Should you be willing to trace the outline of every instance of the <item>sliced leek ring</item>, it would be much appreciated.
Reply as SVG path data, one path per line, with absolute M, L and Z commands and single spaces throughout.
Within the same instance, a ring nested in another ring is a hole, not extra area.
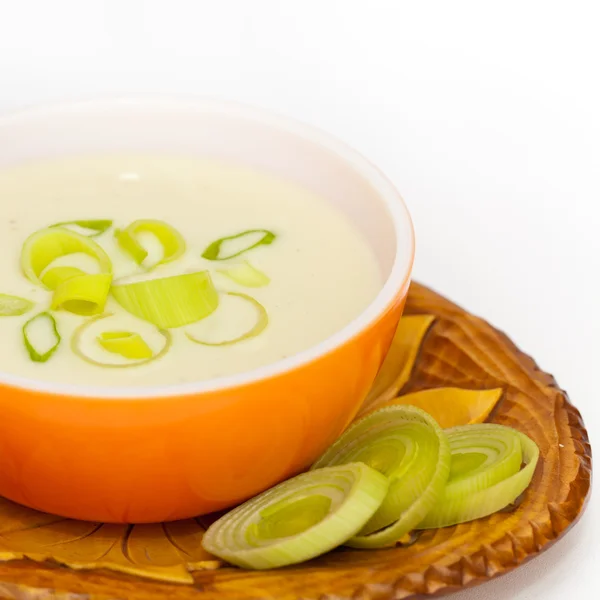
M 435 506 L 419 525 L 418 529 L 426 529 L 450 526 L 487 516 L 505 508 L 516 500 L 530 484 L 539 458 L 539 448 L 529 437 L 511 428 L 495 424 L 478 424 L 452 428 L 445 430 L 449 442 L 451 454 L 451 465 L 450 476 L 443 492 Z
M 218 269 L 217 272 L 225 276 L 236 283 L 246 287 L 262 287 L 267 285 L 270 283 L 270 279 L 266 274 L 250 264 L 247 260 L 243 262 L 225 269 Z
M 49 227 L 61 227 L 75 232 L 88 237 L 96 237 L 107 231 L 112 226 L 113 222 L 112 220 L 100 219 L 95 220 L 81 220 L 69 221 L 57 223 Z
M 158 332 L 164 340 L 164 345 L 155 354 L 138 332 L 115 331 L 111 330 L 100 333 L 95 339 L 109 354 L 116 354 L 131 360 L 127 362 L 114 362 L 98 360 L 85 351 L 84 338 L 93 326 L 99 322 L 114 316 L 113 312 L 91 317 L 76 329 L 71 339 L 71 348 L 74 354 L 89 364 L 105 368 L 127 368 L 141 366 L 161 359 L 170 350 L 172 343 L 172 337 L 169 331 L 159 329 Z M 150 356 L 147 355 L 150 350 Z
M 348 541 L 347 545 L 359 548 L 377 548 L 395 545 L 409 532 L 418 525 L 433 507 L 441 494 L 449 474 L 450 462 L 450 453 L 446 436 L 432 417 L 418 408 L 406 406 L 394 406 L 381 409 L 368 415 L 349 428 L 310 469 L 316 469 L 328 466 L 358 462 L 363 462 L 388 477 L 390 481 L 389 491 L 380 508 L 358 534 Z
M 139 333 L 127 331 L 108 331 L 102 333 L 96 338 L 98 342 L 105 350 L 122 356 L 129 359 L 148 359 L 153 357 L 152 350 Z
M 174 261 L 183 255 L 186 250 L 186 242 L 177 230 L 164 221 L 147 219 L 134 221 L 126 229 L 115 231 L 115 239 L 122 250 L 131 256 L 137 264 L 151 268 Z M 144 265 L 149 253 L 139 241 L 139 236 L 145 233 L 152 234 L 159 242 L 162 247 L 162 257 L 152 264 Z
M 238 343 L 242 341 L 251 339 L 263 332 L 268 325 L 269 321 L 268 313 L 262 304 L 250 296 L 242 293 L 234 292 L 225 292 L 225 295 L 236 298 L 239 298 L 251 304 L 256 310 L 256 321 L 252 327 L 238 336 L 232 338 L 219 341 L 215 341 L 203 340 L 189 332 L 186 332 L 186 337 L 191 341 L 200 345 L 217 347 L 222 346 L 227 346 Z
M 112 288 L 112 294 L 119 304 L 130 313 L 163 329 L 175 328 L 194 323 L 208 316 L 217 308 L 219 301 L 217 292 L 213 284 L 210 274 L 206 270 L 193 273 L 183 274 L 169 277 L 149 279 L 129 283 L 119 282 L 115 283 Z
M 25 298 L 8 294 L 0 293 L 0 317 L 13 316 L 20 316 L 30 311 L 35 305 L 35 303 Z
M 86 272 L 77 267 L 67 266 L 58 266 L 47 269 L 41 276 L 41 282 L 48 290 L 55 290 L 63 283 L 72 278 L 86 275 Z
M 210 244 L 202 253 L 202 257 L 208 260 L 217 261 L 227 260 L 238 256 L 261 245 L 271 245 L 276 238 L 276 234 L 268 230 L 262 229 L 252 229 L 218 239 Z
M 83 253 L 93 257 L 98 263 L 100 272 L 110 274 L 112 270 L 112 264 L 106 252 L 92 239 L 61 227 L 55 226 L 35 232 L 25 242 L 22 248 L 20 262 L 23 273 L 30 281 L 43 286 L 42 275 L 47 278 L 49 273 L 45 270 L 58 258 L 72 254 Z
M 86 274 L 69 277 L 57 285 L 52 298 L 51 306 L 52 310 L 65 310 L 83 316 L 89 316 L 103 313 L 111 287 L 112 275 L 102 273 L 90 275 Z M 58 267 L 50 271 L 57 271 Z
M 300 563 L 325 553 L 343 543 L 361 529 L 379 507 L 387 492 L 388 486 L 387 478 L 364 464 L 349 464 L 308 472 L 283 482 L 241 505 L 211 525 L 202 539 L 204 550 L 232 564 L 248 569 L 265 569 Z
M 26 322 L 23 326 L 22 331 L 23 341 L 30 358 L 34 362 L 46 363 L 49 360 L 58 348 L 61 342 L 61 338 L 56 321 L 52 315 L 46 311 L 38 314 Z

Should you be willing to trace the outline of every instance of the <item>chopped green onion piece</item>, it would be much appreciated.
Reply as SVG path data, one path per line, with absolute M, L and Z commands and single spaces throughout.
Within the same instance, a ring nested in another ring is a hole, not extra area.
M 100 235 L 110 228 L 113 224 L 113 220 L 106 220 L 101 219 L 97 220 L 79 220 L 56 223 L 50 227 L 60 227 L 65 228 L 88 237 L 95 237 Z
M 184 274 L 163 278 L 158 278 L 129 283 L 114 284 L 112 288 L 112 294 L 120 305 L 130 313 L 159 327 L 165 329 L 178 327 L 196 322 L 210 315 L 218 306 L 218 294 L 207 270 L 188 274 Z
M 35 316 L 24 324 L 22 331 L 24 344 L 32 361 L 44 363 L 49 360 L 60 345 L 61 339 L 54 317 L 47 312 L 43 312 Z
M 83 339 L 85 334 L 92 325 L 104 319 L 114 316 L 111 312 L 90 318 L 76 329 L 71 340 L 71 348 L 74 354 L 89 364 L 100 367 L 111 368 L 126 368 L 144 365 L 160 359 L 170 350 L 172 343 L 172 337 L 169 331 L 163 330 L 157 330 L 164 339 L 164 346 L 155 354 L 139 334 L 134 332 L 110 331 L 102 333 L 95 338 L 102 347 L 110 353 L 117 354 L 133 361 L 124 363 L 114 363 L 97 360 L 86 354 L 83 348 Z
M 186 331 L 186 336 L 194 343 L 207 346 L 225 346 L 230 345 L 256 337 L 266 328 L 269 322 L 268 313 L 262 304 L 252 297 L 242 293 L 230 292 L 226 292 L 225 294 L 232 297 L 238 297 L 252 304 L 257 309 L 257 318 L 255 323 L 252 328 L 235 338 L 214 342 L 199 339 Z
M 203 252 L 202 257 L 209 260 L 217 261 L 230 259 L 261 245 L 269 245 L 275 240 L 276 236 L 273 232 L 263 229 L 252 229 L 234 235 L 221 238 L 210 244 Z M 228 253 L 222 251 L 222 246 L 234 240 L 236 240 L 234 249 Z M 245 245 L 242 243 L 246 241 Z
M 47 288 L 54 291 L 58 286 L 68 280 L 79 276 L 86 275 L 86 273 L 77 267 L 65 266 L 60 266 L 58 267 L 53 267 L 46 270 L 41 276 L 41 283 Z
M 418 526 L 419 529 L 445 527 L 469 521 L 490 515 L 506 507 L 515 501 L 530 484 L 539 458 L 539 450 L 536 444 L 527 436 L 511 428 L 494 424 L 480 424 L 456 427 L 445 430 L 449 442 L 451 454 L 451 466 L 450 477 L 442 494 L 435 506 Z
M 110 290 L 112 278 L 112 274 L 97 274 L 93 275 L 83 274 L 85 275 L 75 276 L 67 279 L 58 285 L 54 292 L 51 304 L 51 308 L 54 310 L 62 309 L 83 316 L 89 316 L 102 313 L 104 309 Z
M 0 293 L 0 317 L 9 316 L 19 316 L 24 314 L 31 310 L 36 303 L 21 297 Z
M 202 540 L 203 547 L 210 553 L 240 567 L 255 569 L 266 569 L 299 563 L 323 554 L 343 543 L 361 529 L 378 508 L 386 494 L 388 486 L 387 478 L 364 464 L 349 464 L 340 466 L 308 472 L 288 480 L 250 500 L 228 513 L 209 527 Z
M 41 278 L 47 267 L 55 260 L 63 256 L 79 253 L 87 254 L 97 260 L 102 273 L 112 273 L 112 265 L 110 259 L 104 250 L 92 239 L 61 227 L 51 227 L 34 233 L 24 243 L 21 254 L 21 268 L 26 277 L 31 281 L 37 284 L 43 284 Z
M 232 266 L 226 269 L 218 269 L 218 272 L 222 274 L 238 284 L 248 287 L 260 287 L 265 286 L 270 282 L 270 278 L 264 273 L 251 265 L 247 260 L 240 264 Z
M 152 265 L 147 265 L 152 267 L 174 261 L 185 253 L 186 248 L 186 244 L 184 239 L 178 231 L 165 222 L 158 220 L 137 220 L 129 225 L 126 229 L 115 231 L 115 238 L 122 250 L 129 254 L 138 265 L 142 265 L 148 256 L 148 252 L 138 240 L 140 234 L 148 233 L 153 235 L 160 243 L 162 247 L 162 256 L 160 260 Z
M 450 452 L 445 435 L 433 418 L 425 412 L 417 408 L 408 406 L 392 406 L 373 412 L 349 428 L 325 453 L 311 468 L 316 469 L 327 466 L 358 462 L 363 462 L 388 477 L 390 481 L 389 491 L 380 508 L 359 533 L 346 544 L 360 548 L 377 548 L 395 545 L 400 539 L 420 523 L 435 504 L 443 490 L 449 474 L 450 462 Z

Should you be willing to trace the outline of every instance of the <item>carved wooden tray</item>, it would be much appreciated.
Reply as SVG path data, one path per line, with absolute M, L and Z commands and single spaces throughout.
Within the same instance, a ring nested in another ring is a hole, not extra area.
M 442 594 L 489 580 L 514 568 L 543 551 L 564 534 L 583 512 L 590 488 L 591 450 L 581 417 L 551 376 L 544 373 L 501 333 L 423 286 L 413 283 L 404 317 L 391 351 L 362 412 L 400 395 L 445 387 L 482 392 L 452 391 L 467 399 L 476 416 L 515 427 L 527 433 L 540 446 L 541 456 L 532 484 L 516 507 L 475 522 L 422 533 L 411 546 L 377 551 L 340 550 L 298 567 L 266 572 L 254 572 L 220 567 L 219 563 L 202 551 L 199 544 L 206 522 L 201 519 L 169 524 L 133 527 L 71 521 L 25 509 L 4 500 L 0 502 L 0 561 L 0 597 L 17 600 L 157 600 L 167 597 L 179 600 L 301 600 L 395 600 Z M 438 402 L 445 394 L 426 392 L 405 400 L 432 398 Z

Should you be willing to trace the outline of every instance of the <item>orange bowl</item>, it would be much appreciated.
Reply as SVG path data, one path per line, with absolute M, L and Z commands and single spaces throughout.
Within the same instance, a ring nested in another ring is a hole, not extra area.
M 0 372 L 0 495 L 30 507 L 67 517 L 106 522 L 155 522 L 185 518 L 229 507 L 306 468 L 335 440 L 357 413 L 386 354 L 404 306 L 413 261 L 414 239 L 410 218 L 402 199 L 387 179 L 363 157 L 327 135 L 293 121 L 234 104 L 195 99 L 141 98 L 93 101 L 33 109 L 0 117 L 0 143 L 0 167 L 32 159 L 76 154 L 124 151 L 194 154 L 246 163 L 291 179 L 320 194 L 350 218 L 368 239 L 386 276 L 378 296 L 360 316 L 336 334 L 308 350 L 253 371 L 194 384 L 177 384 L 153 388 L 97 388 L 27 380 Z

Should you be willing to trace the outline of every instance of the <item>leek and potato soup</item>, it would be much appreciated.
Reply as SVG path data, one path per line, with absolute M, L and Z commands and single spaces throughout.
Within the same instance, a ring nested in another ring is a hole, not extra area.
M 147 386 L 199 381 L 241 372 L 282 359 L 322 341 L 355 319 L 377 295 L 382 283 L 382 272 L 368 243 L 343 214 L 309 190 L 265 172 L 199 158 L 152 156 L 97 156 L 59 159 L 4 168 L 0 173 L 0 372 L 44 381 L 101 386 Z

